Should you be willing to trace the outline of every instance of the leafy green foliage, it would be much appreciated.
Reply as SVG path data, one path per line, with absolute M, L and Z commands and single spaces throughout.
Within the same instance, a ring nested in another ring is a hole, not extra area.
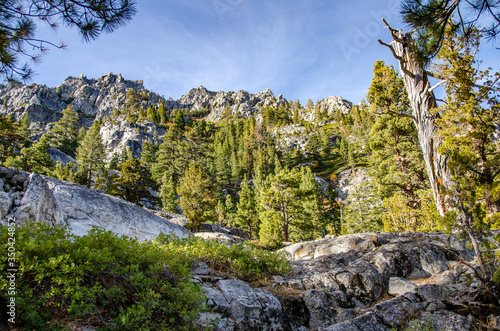
M 376 232 L 381 231 L 383 227 L 382 218 L 382 200 L 374 193 L 373 184 L 369 181 L 350 191 L 346 201 L 350 204 L 343 210 L 342 233 Z
M 455 36 L 449 31 L 438 56 L 437 68 L 439 77 L 446 78 L 447 103 L 436 109 L 441 118 L 437 121 L 440 126 L 439 134 L 445 140 L 438 151 L 450 157 L 448 165 L 456 185 L 454 189 L 456 195 L 460 195 L 460 200 L 465 203 L 465 208 L 474 211 L 476 204 L 484 204 L 488 217 L 493 219 L 495 214 L 500 213 L 500 147 L 496 137 L 500 120 L 499 95 L 499 83 L 500 73 L 491 73 L 487 70 L 480 70 L 475 55 L 479 48 L 480 35 L 476 32 L 468 38 Z
M 242 243 L 234 245 L 230 245 L 217 241 L 208 241 L 201 238 L 195 237 L 180 239 L 176 237 L 160 234 L 155 241 L 161 244 L 162 248 L 171 253 L 189 259 L 194 259 L 202 261 L 208 264 L 211 269 L 217 272 L 230 275 L 249 282 L 263 281 L 269 278 L 273 275 L 284 275 L 291 272 L 291 267 L 284 254 L 274 252 L 260 249 L 254 246 Z
M 258 224 L 259 226 L 257 211 L 257 207 L 255 187 L 250 184 L 245 174 L 245 177 L 241 185 L 241 189 L 239 192 L 240 197 L 237 205 L 237 209 L 234 221 L 231 225 L 235 225 L 249 232 L 251 236 L 255 236 L 259 233 Z
M 438 215 L 432 212 L 433 202 L 429 191 L 430 187 L 418 138 L 418 134 L 412 119 L 407 116 L 411 113 L 408 97 L 402 80 L 392 66 L 387 66 L 381 61 L 376 61 L 373 70 L 374 75 L 367 97 L 373 112 L 378 113 L 372 126 L 369 135 L 370 149 L 371 153 L 369 157 L 370 174 L 374 181 L 376 194 L 384 200 L 385 211 L 383 217 L 385 231 L 419 231 L 436 229 Z
M 437 55 L 444 43 L 446 38 L 446 31 L 450 29 L 457 31 L 462 37 L 469 38 L 473 29 L 479 29 L 489 39 L 495 39 L 499 32 L 498 17 L 498 12 L 499 6 L 498 2 L 493 2 L 486 0 L 469 1 L 459 0 L 404 0 L 402 3 L 402 13 L 404 21 L 412 26 L 416 31 L 416 51 L 421 61 L 426 64 Z
M 165 173 L 162 179 L 162 184 L 160 190 L 160 197 L 163 210 L 167 212 L 177 213 L 179 212 L 178 201 L 178 196 L 174 180 Z
M 262 221 L 262 225 L 260 229 L 260 235 L 262 240 L 275 247 L 274 241 L 265 237 L 270 235 L 277 240 L 282 239 L 273 234 L 276 228 L 280 229 L 281 235 L 284 241 L 292 240 L 297 241 L 314 238 L 316 234 L 315 232 L 321 222 L 321 216 L 319 204 L 319 189 L 314 179 L 314 176 L 309 168 L 294 169 L 288 170 L 286 167 L 282 169 L 277 168 L 276 173 L 269 175 L 259 188 L 259 202 L 261 210 L 260 216 Z
M 75 323 L 83 324 L 107 330 L 141 329 L 146 330 L 171 329 L 184 330 L 194 329 L 192 322 L 203 309 L 203 292 L 195 283 L 191 282 L 189 268 L 190 258 L 175 251 L 169 251 L 151 242 L 139 242 L 124 236 L 119 237 L 111 232 L 95 229 L 91 230 L 87 235 L 80 237 L 70 235 L 66 228 L 54 227 L 39 223 L 16 228 L 16 242 L 18 270 L 16 282 L 18 292 L 16 301 L 18 312 L 17 325 L 23 329 L 52 330 L 64 329 Z M 6 248 L 8 235 L 6 227 L 0 227 L 0 245 Z M 0 272 L 0 291 L 7 288 L 6 272 L 3 268 Z M 1 263 L 6 263 L 7 255 L 3 253 Z

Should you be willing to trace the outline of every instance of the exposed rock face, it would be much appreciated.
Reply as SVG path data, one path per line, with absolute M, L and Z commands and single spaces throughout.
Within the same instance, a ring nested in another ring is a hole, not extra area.
M 301 151 L 307 151 L 306 147 L 310 139 L 312 133 L 308 133 L 306 127 L 301 124 L 292 124 L 288 125 L 284 125 L 280 127 L 276 127 L 273 131 L 273 135 L 277 138 L 277 143 L 279 147 L 283 150 L 291 150 L 295 149 Z M 336 135 L 332 135 L 334 136 L 330 136 L 330 145 L 334 148 L 341 137 Z
M 203 285 L 207 299 L 208 306 L 216 312 L 211 315 L 202 317 L 201 325 L 207 325 L 207 317 L 213 322 L 219 319 L 216 329 L 221 331 L 230 330 L 287 330 L 284 328 L 283 311 L 282 306 L 279 300 L 267 290 L 251 288 L 248 283 L 238 280 L 228 279 L 220 280 L 214 285 L 205 282 Z
M 371 233 L 342 236 L 293 245 L 283 249 L 293 261 L 294 274 L 284 277 L 276 276 L 272 286 L 277 292 L 253 288 L 243 281 L 207 277 L 200 280 L 207 296 L 207 303 L 214 311 L 201 317 L 200 324 L 208 325 L 210 320 L 216 324 L 215 330 L 288 330 L 393 330 L 403 330 L 408 327 L 421 325 L 441 330 L 473 330 L 475 326 L 464 304 L 458 301 L 468 289 L 464 275 L 473 273 L 464 269 L 455 261 L 457 253 L 463 259 L 471 261 L 473 257 L 463 242 L 454 237 L 439 233 Z M 442 279 L 444 274 L 453 274 L 455 281 L 439 284 L 431 283 Z M 383 297 L 391 294 L 396 297 L 380 302 Z M 295 291 L 294 295 L 280 294 L 288 291 Z M 494 316 L 500 315 L 500 308 L 496 308 Z M 422 281 L 429 284 L 420 285 Z
M 161 232 L 175 235 L 179 237 L 186 237 L 192 234 L 184 228 L 157 216 L 144 209 L 115 197 L 100 193 L 82 186 L 35 174 L 28 173 L 6 168 L 0 168 L 0 176 L 4 182 L 9 184 L 10 188 L 9 192 L 0 196 L 0 206 L 3 206 L 2 215 L 9 218 L 14 217 L 20 225 L 28 221 L 38 221 L 47 222 L 54 225 L 59 224 L 68 224 L 75 235 L 84 235 L 94 226 L 120 234 L 135 237 L 140 240 L 153 239 Z
M 50 88 L 43 85 L 30 84 L 26 86 L 20 85 L 15 87 L 7 85 L 0 85 L 0 98 L 2 102 L 0 106 L 0 114 L 14 113 L 17 120 L 27 111 L 32 122 L 54 122 L 60 118 L 62 110 L 71 104 L 83 117 L 92 120 L 86 124 L 90 125 L 94 118 L 100 118 L 111 115 L 114 108 L 121 110 L 126 103 L 126 93 L 130 89 L 136 92 L 143 92 L 147 94 L 147 100 L 141 100 L 141 107 L 146 108 L 153 104 L 158 104 L 162 99 L 157 93 L 145 91 L 142 81 L 135 81 L 125 80 L 120 74 L 116 75 L 110 73 L 97 79 L 88 79 L 82 75 L 78 77 L 68 77 L 62 84 L 55 88 Z
M 159 127 L 154 123 L 146 121 L 131 123 L 125 120 L 123 115 L 114 120 L 108 121 L 102 126 L 100 132 L 107 155 L 107 161 L 109 161 L 113 154 L 121 155 L 120 154 L 126 147 L 132 152 L 134 157 L 140 159 L 142 151 L 142 144 L 147 141 L 149 141 L 153 144 L 160 143 L 162 142 L 161 138 L 165 134 L 165 130 Z
M 216 232 L 198 232 L 194 234 L 195 236 L 206 240 L 214 240 L 223 242 L 229 244 L 236 244 L 236 243 L 244 241 L 244 239 L 243 238 L 224 233 Z
M 278 142 L 281 148 L 286 149 L 293 149 L 304 150 L 309 140 L 308 134 L 306 132 L 306 127 L 300 124 L 292 124 L 290 125 L 285 125 L 281 127 L 276 128 L 274 132 L 274 136 L 279 136 Z
M 337 182 L 337 186 L 335 189 L 338 195 L 341 199 L 345 200 L 351 191 L 356 188 L 366 184 L 370 179 L 367 173 L 366 169 L 348 169 L 343 171 L 338 175 Z
M 319 107 L 320 112 L 326 112 L 328 116 L 329 116 L 338 111 L 340 111 L 344 114 L 348 114 L 352 108 L 352 103 L 346 100 L 341 97 L 335 96 L 331 96 L 321 100 L 316 101 L 316 107 Z M 312 109 L 311 112 L 302 115 L 303 119 L 307 121 L 311 122 L 315 121 L 315 113 Z
M 13 114 L 16 120 L 19 120 L 25 112 L 28 112 L 31 122 L 42 122 L 47 123 L 57 121 L 61 116 L 60 114 L 67 106 L 56 93 L 54 89 L 41 85 L 31 84 L 26 86 L 17 84 L 11 84 L 7 85 L 0 85 L 0 114 L 6 115 Z
M 214 224 L 204 223 L 201 226 L 201 231 L 204 232 L 215 232 L 227 234 L 232 236 L 236 236 L 242 238 L 246 240 L 250 239 L 250 235 L 248 232 L 238 228 L 228 227 L 222 227 Z
M 76 164 L 77 160 L 72 157 L 57 149 L 52 147 L 47 150 L 47 152 L 52 161 L 62 163 L 63 166 L 66 166 L 68 163 L 72 162 Z
M 258 93 L 254 94 L 241 90 L 237 92 L 218 92 L 208 91 L 205 87 L 201 86 L 191 90 L 177 101 L 169 99 L 167 104 L 169 108 L 187 108 L 192 111 L 207 110 L 209 113 L 206 119 L 210 121 L 219 121 L 223 118 L 227 106 L 231 114 L 238 117 L 247 118 L 253 114 L 257 114 L 261 107 L 266 106 L 278 107 L 287 101 L 281 96 L 277 100 L 269 88 Z

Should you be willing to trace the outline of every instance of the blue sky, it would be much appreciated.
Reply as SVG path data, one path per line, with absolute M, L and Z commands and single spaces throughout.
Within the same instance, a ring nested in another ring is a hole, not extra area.
M 304 104 L 309 97 L 314 101 L 330 96 L 341 96 L 357 104 L 365 96 L 371 80 L 373 63 L 379 59 L 397 65 L 388 49 L 378 44 L 377 38 L 389 42 L 390 37 L 381 20 L 383 15 L 394 28 L 403 26 L 399 15 L 399 0 L 380 1 L 368 0 L 333 1 L 319 0 L 138 0 L 137 13 L 129 24 L 90 43 L 82 42 L 76 31 L 62 27 L 55 32 L 39 24 L 39 36 L 55 42 L 64 41 L 68 46 L 66 50 L 53 49 L 34 68 L 37 74 L 32 81 L 49 86 L 57 86 L 67 77 L 83 74 L 90 78 L 96 78 L 109 72 L 120 73 L 127 79 L 143 79 L 145 87 L 166 97 L 177 99 L 192 88 L 202 85 L 213 91 L 237 91 L 241 89 L 254 93 L 269 87 L 277 97 L 281 93 L 286 99 L 299 100 Z M 489 56 L 497 61 L 498 51 Z

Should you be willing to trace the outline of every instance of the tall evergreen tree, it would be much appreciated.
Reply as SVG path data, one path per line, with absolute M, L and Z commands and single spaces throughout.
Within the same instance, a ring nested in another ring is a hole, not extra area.
M 79 120 L 79 116 L 78 114 L 70 104 L 67 108 L 62 111 L 63 115 L 60 120 L 55 123 L 53 127 L 48 133 L 48 141 L 51 146 L 56 148 L 60 150 L 70 156 L 74 157 L 76 154 L 76 149 L 78 145 L 79 127 L 80 129 Z
M 95 120 L 77 150 L 76 158 L 79 166 L 79 182 L 84 185 L 90 188 L 93 184 L 96 178 L 103 169 L 104 167 L 104 162 L 105 152 L 104 147 L 100 133 L 100 129 L 101 125 L 99 121 Z
M 144 166 L 143 166 L 139 160 L 132 156 L 126 161 L 118 165 L 119 176 L 114 179 L 112 187 L 107 193 L 118 196 L 125 200 L 140 206 L 144 206 L 144 204 L 151 205 L 155 205 L 159 202 L 155 195 L 151 192 L 156 189 L 156 184 L 152 179 L 149 170 Z
M 426 199 L 430 188 L 421 149 L 419 143 L 417 131 L 411 119 L 405 116 L 395 114 L 410 114 L 410 107 L 403 81 L 399 78 L 395 69 L 391 66 L 387 66 L 381 61 L 376 61 L 374 67 L 374 77 L 370 86 L 367 98 L 373 108 L 380 110 L 375 122 L 369 134 L 371 154 L 369 159 L 370 165 L 370 174 L 374 179 L 374 184 L 378 194 L 382 199 L 387 199 L 385 203 L 392 206 L 402 200 L 413 212 L 407 214 L 412 214 L 413 220 L 407 217 L 408 222 L 412 224 L 421 224 L 415 220 L 423 217 L 420 211 L 422 199 Z M 389 220 L 395 213 L 391 212 L 384 217 Z M 402 196 L 393 197 L 397 192 Z M 391 199 L 397 199 L 391 203 Z
M 373 182 L 368 181 L 350 191 L 346 201 L 350 204 L 343 210 L 342 233 L 378 232 L 383 230 L 383 223 L 382 219 L 383 215 L 383 207 L 382 200 L 375 193 L 373 189 Z
M 172 177 L 165 173 L 164 173 L 160 190 L 160 196 L 162 205 L 162 209 L 167 212 L 175 213 L 179 213 L 178 196 L 176 188 L 176 184 Z
M 446 103 L 439 107 L 438 111 L 441 118 L 437 120 L 439 127 L 438 133 L 443 139 L 443 144 L 438 150 L 450 158 L 448 163 L 454 184 L 449 190 L 463 203 L 454 206 L 455 208 L 464 209 L 466 214 L 473 214 L 473 210 L 483 205 L 491 222 L 500 221 L 500 146 L 498 139 L 500 116 L 500 72 L 492 73 L 487 70 L 480 70 L 475 56 L 479 50 L 481 35 L 476 31 L 470 31 L 468 37 L 460 36 L 456 37 L 454 31 L 448 31 L 437 58 L 439 62 L 437 68 L 439 77 L 446 80 Z M 481 218 L 474 214 L 477 221 Z
M 156 149 L 154 145 L 152 145 L 150 141 L 147 141 L 143 143 L 142 148 L 141 157 L 140 161 L 141 165 L 151 172 L 153 165 L 156 161 Z
M 212 196 L 212 186 L 210 180 L 205 175 L 201 166 L 195 163 L 191 163 L 186 170 L 178 188 L 178 192 L 180 196 L 180 206 L 190 222 L 190 228 L 195 232 L 199 230 L 199 226 L 203 223 L 213 221 L 215 217 L 214 213 L 215 201 Z
M 29 147 L 30 142 L 27 136 L 24 136 L 23 130 L 19 123 L 15 122 L 13 116 L 5 116 L 0 114 L 0 164 L 4 163 L 9 156 L 14 156 L 15 151 L 20 150 L 24 147 Z
M 259 203 L 262 209 L 260 216 L 262 223 L 259 234 L 261 238 L 270 235 L 265 232 L 274 227 L 277 221 L 284 241 L 295 240 L 301 240 L 306 233 L 314 227 L 313 215 L 311 215 L 311 209 L 307 205 L 317 198 L 315 194 L 309 187 L 303 187 L 304 170 L 300 170 L 296 168 L 289 170 L 277 165 L 275 174 L 269 176 L 264 186 L 259 189 Z
M 234 225 L 243 229 L 249 232 L 252 237 L 256 237 L 259 232 L 259 222 L 257 212 L 257 206 L 255 192 L 255 188 L 249 182 L 245 174 L 239 193 L 240 197 L 237 206 L 236 214 L 234 218 Z

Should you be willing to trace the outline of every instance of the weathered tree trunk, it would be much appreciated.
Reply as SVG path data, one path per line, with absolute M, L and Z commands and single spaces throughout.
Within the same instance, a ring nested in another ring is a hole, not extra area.
M 400 30 L 393 29 L 384 21 L 391 33 L 393 40 L 390 44 L 386 44 L 379 40 L 381 44 L 390 48 L 394 56 L 398 61 L 413 113 L 412 117 L 417 128 L 418 135 L 435 201 L 438 212 L 442 217 L 449 209 L 456 209 L 458 213 L 457 220 L 460 227 L 468 233 L 477 256 L 480 267 L 483 273 L 481 280 L 486 284 L 490 278 L 490 274 L 485 265 L 477 238 L 473 231 L 470 218 L 458 197 L 456 190 L 452 185 L 452 181 L 450 171 L 447 165 L 448 158 L 438 152 L 438 147 L 443 143 L 443 139 L 438 135 L 438 128 L 436 121 L 440 114 L 430 111 L 437 106 L 434 94 L 426 72 L 421 63 L 416 58 L 415 52 L 411 50 L 412 39 L 410 33 L 404 33 Z
M 380 43 L 390 48 L 394 56 L 399 62 L 400 70 L 408 95 L 411 106 L 413 111 L 412 116 L 418 132 L 418 136 L 425 162 L 437 209 L 441 217 L 449 208 L 448 199 L 445 192 L 451 182 L 451 178 L 449 170 L 447 166 L 447 157 L 439 153 L 437 149 L 442 144 L 442 139 L 438 135 L 438 128 L 436 124 L 437 114 L 430 111 L 437 106 L 435 97 L 433 92 L 426 72 L 422 65 L 416 58 L 415 54 L 410 47 L 412 43 L 411 34 L 407 33 L 391 28 L 384 20 L 391 33 L 393 40 L 390 44 L 386 44 L 379 40 Z

